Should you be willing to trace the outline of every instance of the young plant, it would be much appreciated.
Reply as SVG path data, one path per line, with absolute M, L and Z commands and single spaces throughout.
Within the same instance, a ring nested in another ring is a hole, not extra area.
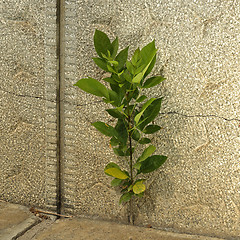
M 165 79 L 161 76 L 154 76 L 146 78 L 155 66 L 157 49 L 155 47 L 155 41 L 151 42 L 141 49 L 137 48 L 132 56 L 131 60 L 127 60 L 129 46 L 122 50 L 118 54 L 118 36 L 112 43 L 106 34 L 96 29 L 94 36 L 94 44 L 98 57 L 93 59 L 96 65 L 106 72 L 111 74 L 102 80 L 109 84 L 109 89 L 97 80 L 90 77 L 81 79 L 74 85 L 88 93 L 101 97 L 104 102 L 112 106 L 112 108 L 106 109 L 107 113 L 116 120 L 115 127 L 100 121 L 92 123 L 95 128 L 103 134 L 110 137 L 110 144 L 115 154 L 121 157 L 127 161 L 129 168 L 123 170 L 120 166 L 113 162 L 107 164 L 104 171 L 107 175 L 113 177 L 111 184 L 113 187 L 120 186 L 121 190 L 120 204 L 131 200 L 133 196 L 142 197 L 146 189 L 144 182 L 146 179 L 145 175 L 156 170 L 166 161 L 167 157 L 160 155 L 152 155 L 157 148 L 151 144 L 151 139 L 147 136 L 160 130 L 160 126 L 153 123 L 154 119 L 157 117 L 160 110 L 162 98 L 149 98 L 141 92 L 145 89 L 153 87 L 160 83 Z M 144 149 L 142 153 L 137 157 L 137 148 Z

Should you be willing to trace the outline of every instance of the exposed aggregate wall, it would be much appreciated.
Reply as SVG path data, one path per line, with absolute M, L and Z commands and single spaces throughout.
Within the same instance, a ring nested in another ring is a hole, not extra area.
M 220 1 L 171 0 L 134 0 L 128 1 L 114 0 L 66 0 L 61 3 L 64 11 L 61 40 L 64 54 L 60 65 L 62 73 L 60 80 L 61 92 L 61 156 L 63 208 L 66 213 L 70 212 L 76 215 L 127 222 L 127 206 L 119 206 L 118 201 L 120 194 L 110 187 L 110 180 L 103 172 L 104 166 L 110 161 L 118 162 L 109 146 L 107 139 L 95 130 L 90 123 L 100 119 L 106 121 L 105 105 L 95 98 L 72 86 L 80 78 L 89 76 L 101 79 L 104 75 L 93 63 L 92 58 L 94 54 L 93 35 L 96 28 L 107 33 L 113 41 L 115 36 L 119 36 L 121 48 L 130 45 L 130 54 L 137 46 L 141 47 L 155 38 L 158 51 L 158 56 L 154 74 L 163 74 L 167 80 L 147 94 L 151 96 L 163 96 L 163 105 L 156 123 L 163 127 L 154 137 L 153 142 L 158 146 L 157 153 L 167 155 L 169 159 L 159 171 L 151 175 L 145 198 L 138 201 L 134 210 L 136 215 L 135 223 L 139 225 L 151 224 L 155 227 L 182 232 L 223 237 L 240 237 L 240 146 L 240 100 L 240 63 L 239 55 L 240 43 L 240 3 L 234 0 Z M 15 1 L 7 0 L 7 6 L 1 3 L 0 11 L 1 37 L 0 80 L 1 84 L 0 109 L 1 113 L 0 132 L 1 137 L 0 153 L 1 173 L 0 194 L 2 198 L 27 204 L 37 204 L 44 207 L 53 206 L 56 190 L 57 152 L 57 109 L 56 94 L 57 90 L 56 21 L 56 1 L 17 1 L 18 10 L 12 5 Z M 17 22 L 22 15 L 23 22 Z M 19 13 L 14 15 L 10 10 Z
M 56 44 L 56 1 L 33 1 L 28 0 L 22 1 L 10 0 L 0 2 L 0 100 L 0 198 L 13 202 L 56 209 L 56 203 L 57 155 L 56 151 L 57 147 L 57 140 L 56 89 L 57 83 L 56 79 L 57 67 Z

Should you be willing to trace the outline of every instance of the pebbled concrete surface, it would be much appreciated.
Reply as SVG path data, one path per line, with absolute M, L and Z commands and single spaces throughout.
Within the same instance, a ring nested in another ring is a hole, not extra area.
M 67 39 L 66 44 L 66 64 L 77 71 L 69 71 L 65 83 L 69 84 L 69 75 L 72 81 L 89 76 L 101 80 L 106 76 L 92 61 L 94 54 L 93 35 L 96 28 L 105 32 L 112 40 L 118 35 L 121 49 L 130 45 L 129 55 L 138 47 L 142 47 L 155 38 L 158 50 L 156 67 L 152 70 L 154 75 L 162 74 L 167 80 L 157 86 L 144 92 L 148 97 L 163 97 L 161 112 L 154 122 L 163 128 L 153 136 L 152 142 L 157 148 L 156 153 L 168 156 L 166 163 L 156 172 L 149 174 L 146 182 L 147 190 L 144 198 L 137 200 L 134 211 L 136 225 L 145 225 L 149 223 L 159 229 L 173 229 L 179 232 L 228 238 L 235 237 L 239 239 L 240 228 L 239 155 L 240 118 L 239 113 L 239 41 L 239 2 L 214 0 L 213 1 L 143 0 L 122 1 L 118 0 L 94 1 L 69 1 L 66 16 Z M 96 98 L 77 89 L 73 95 L 70 87 L 65 90 L 66 96 L 71 96 L 73 103 L 68 119 L 75 124 L 73 128 L 64 128 L 68 147 L 65 156 L 63 179 L 66 196 L 65 211 L 81 216 L 92 217 L 96 216 L 102 219 L 127 222 L 127 207 L 118 205 L 119 192 L 111 187 L 109 177 L 104 174 L 103 170 L 106 164 L 111 161 L 118 163 L 122 168 L 128 169 L 124 159 L 117 159 L 109 145 L 109 139 L 94 129 L 90 123 L 96 121 L 103 121 L 113 125 L 104 110 L 106 106 Z M 134 158 L 138 158 L 139 154 L 143 149 L 135 150 Z M 74 46 L 74 54 L 70 54 Z
M 35 225 L 40 222 L 40 219 L 32 214 L 27 207 L 22 206 L 1 201 L 0 202 L 0 240 L 6 240 L 17 239 L 17 237 L 23 234 L 29 229 Z
M 168 162 L 157 172 L 150 175 L 146 197 L 137 202 L 135 212 L 137 225 L 151 224 L 155 227 L 202 235 L 240 238 L 240 197 L 239 166 L 240 120 L 239 79 L 240 75 L 239 52 L 239 20 L 240 12 L 239 1 L 233 0 L 224 1 L 218 0 L 185 0 L 133 0 L 129 1 L 111 0 L 65 0 L 64 5 L 65 12 L 63 30 L 65 36 L 61 36 L 64 48 L 61 82 L 62 126 L 62 155 L 63 210 L 67 213 L 89 217 L 97 216 L 102 219 L 127 222 L 127 208 L 118 205 L 119 193 L 110 187 L 110 181 L 103 171 L 106 164 L 111 161 L 118 162 L 123 167 L 122 161 L 116 159 L 109 147 L 108 141 L 89 124 L 94 121 L 107 121 L 105 107 L 98 99 L 88 95 L 72 86 L 79 78 L 90 76 L 101 80 L 104 75 L 94 64 L 92 59 L 94 55 L 92 38 L 95 28 L 107 32 L 112 41 L 118 34 L 120 41 L 120 50 L 127 45 L 131 45 L 130 54 L 137 46 L 141 47 L 155 37 L 158 50 L 158 59 L 153 74 L 163 74 L 167 80 L 146 94 L 152 97 L 164 97 L 161 113 L 155 122 L 163 128 L 154 137 L 153 142 L 157 147 L 157 154 L 168 155 Z M 57 80 L 56 0 L 0 1 L 0 161 L 0 198 L 25 205 L 32 205 L 49 209 L 56 206 L 57 158 L 57 117 L 56 96 L 58 84 Z
M 121 224 L 114 222 L 110 222 L 98 220 L 94 220 L 72 217 L 74 218 L 64 218 L 54 221 L 56 218 L 41 219 L 33 215 L 29 210 L 29 208 L 19 205 L 4 202 L 0 200 L 0 240 L 78 240 L 103 240 L 101 239 L 110 240 L 221 240 L 218 238 L 214 238 L 203 236 L 191 235 L 168 232 L 145 227 L 139 227 Z
M 36 235 L 33 239 L 36 240 L 100 240 L 159 240 L 220 240 L 217 238 L 211 238 L 203 236 L 191 235 L 172 233 L 162 231 L 149 228 L 138 227 L 127 225 L 120 224 L 113 222 L 102 221 L 77 218 L 71 219 L 64 219 L 58 220 L 54 223 L 48 228 Z M 18 239 L 21 240 L 26 240 L 24 239 Z

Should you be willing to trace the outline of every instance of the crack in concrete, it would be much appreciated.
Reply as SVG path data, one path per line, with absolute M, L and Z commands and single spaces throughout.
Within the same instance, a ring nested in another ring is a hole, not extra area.
M 196 117 L 203 118 L 207 118 L 209 117 L 222 119 L 226 121 L 240 121 L 240 119 L 234 118 L 229 119 L 225 117 L 219 116 L 214 114 L 206 115 L 201 114 L 189 115 L 182 113 L 181 113 L 174 111 L 170 111 L 172 112 L 160 113 L 158 114 L 163 115 L 172 115 L 170 114 L 174 115 L 173 114 L 179 115 L 185 117 L 193 118 Z
M 36 96 L 23 94 L 19 94 L 0 88 L 0 91 L 2 91 L 9 94 L 14 96 L 21 97 L 25 98 L 26 97 L 38 99 L 46 101 L 53 103 L 57 103 L 57 100 L 51 100 L 40 96 Z M 65 100 L 66 99 L 61 99 L 60 102 L 63 103 L 67 103 L 76 105 L 78 107 L 96 104 L 102 102 L 102 100 L 97 100 L 90 103 L 80 104 L 73 103 Z
M 233 118 L 229 119 L 225 117 L 219 116 L 214 114 L 206 115 L 201 114 L 189 115 L 184 113 L 180 113 L 175 111 L 172 111 L 168 112 L 158 113 L 161 115 L 179 115 L 185 117 L 193 118 L 196 117 L 203 118 L 207 118 L 209 117 L 222 119 L 226 121 L 239 121 L 240 123 L 240 119 L 236 118 Z M 38 99 L 54 103 L 56 103 L 56 100 L 50 100 L 39 96 L 25 95 L 21 94 L 17 94 L 13 92 L 8 91 L 1 88 L 0 89 L 0 90 L 9 94 L 19 97 L 26 97 Z M 101 100 L 97 100 L 90 103 L 78 104 L 67 101 L 66 101 L 63 99 L 59 101 L 65 103 L 73 104 L 78 107 L 86 106 L 91 105 L 97 104 L 103 101 Z
M 52 101 L 39 96 L 25 95 L 26 94 L 22 95 L 24 94 L 19 94 L 9 91 L 6 90 L 2 88 L 0 88 L 0 91 L 2 91 L 11 95 L 19 97 L 27 97 L 39 99 L 48 101 L 52 102 L 56 102 L 57 101 Z

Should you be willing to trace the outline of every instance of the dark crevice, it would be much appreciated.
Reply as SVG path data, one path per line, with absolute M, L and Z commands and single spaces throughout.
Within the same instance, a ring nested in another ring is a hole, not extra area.
M 62 71 L 61 56 L 62 52 L 61 45 L 62 38 L 61 40 L 62 32 L 62 0 L 57 0 L 57 20 L 56 18 L 57 33 L 56 37 L 57 43 L 57 61 L 58 59 L 57 66 L 57 91 L 56 95 L 57 95 L 56 101 L 57 113 L 57 174 L 56 172 L 57 178 L 56 186 L 57 190 L 57 197 L 56 201 L 57 213 L 60 214 L 62 213 L 62 178 L 61 180 L 62 172 L 62 153 L 61 144 L 62 140 L 61 129 L 62 122 L 61 121 L 61 110 L 62 106 L 61 97 L 61 91 Z
M 67 101 L 65 99 L 51 100 L 43 97 L 30 95 L 23 94 L 19 94 L 5 90 L 1 88 L 0 87 L 0 91 L 2 91 L 6 93 L 10 94 L 17 97 L 28 98 L 33 98 L 38 99 L 49 102 L 54 103 L 62 103 L 71 104 L 71 105 L 73 104 L 78 107 L 81 106 L 96 105 L 98 103 L 102 102 L 102 100 L 98 100 L 88 103 L 82 104 L 78 104 Z
M 160 115 L 179 115 L 184 117 L 195 118 L 193 117 L 205 118 L 209 117 L 222 119 L 226 121 L 240 121 L 240 119 L 236 118 L 233 118 L 229 119 L 225 117 L 214 115 L 216 114 L 205 115 L 201 114 L 191 115 L 186 114 L 177 112 L 175 111 L 169 111 L 171 112 L 160 113 Z M 5 89 L 0 88 L 0 90 L 9 94 L 11 94 L 18 97 L 26 97 L 38 99 L 50 102 L 56 103 L 56 100 L 50 100 L 42 97 L 29 95 L 16 94 L 16 93 L 4 90 Z M 79 104 L 74 103 L 66 101 L 63 99 L 60 100 L 60 99 L 59 98 L 58 103 L 65 103 L 73 104 L 78 107 L 93 105 L 95 105 L 102 102 L 102 100 L 97 100 L 89 103 Z
M 186 114 L 177 112 L 175 111 L 169 111 L 171 112 L 161 113 L 159 114 L 162 115 L 179 115 L 184 117 L 195 118 L 193 117 L 205 118 L 209 117 L 222 119 L 226 121 L 240 121 L 240 119 L 236 118 L 233 118 L 229 119 L 225 117 L 214 115 L 215 114 L 205 115 L 201 114 L 191 115 Z M 29 95 L 26 95 L 18 94 L 4 90 L 5 89 L 0 88 L 0 90 L 9 94 L 11 94 L 15 96 L 22 97 L 27 97 L 39 99 L 50 102 L 56 103 L 56 101 L 51 100 L 41 97 Z M 78 107 L 93 105 L 95 105 L 102 102 L 102 100 L 97 100 L 89 103 L 79 104 L 74 103 L 66 101 L 63 99 L 57 101 L 60 103 L 66 103 L 73 104 Z
M 193 115 L 189 115 L 181 113 L 175 111 L 171 111 L 173 112 L 160 113 L 160 115 L 179 115 L 184 117 L 195 118 L 193 117 L 204 118 L 217 118 L 222 119 L 226 121 L 240 121 L 240 119 L 234 118 L 230 119 L 220 116 L 215 115 L 213 114 L 207 115 L 197 114 Z
M 43 99 L 45 98 L 39 96 L 35 96 L 23 94 L 19 94 L 9 91 L 8 91 L 4 89 L 0 88 L 0 91 L 4 92 L 8 94 L 10 94 L 14 96 L 21 97 L 26 97 L 39 99 L 43 100 L 47 100 L 48 99 Z M 50 101 L 53 102 L 57 102 L 55 101 Z

